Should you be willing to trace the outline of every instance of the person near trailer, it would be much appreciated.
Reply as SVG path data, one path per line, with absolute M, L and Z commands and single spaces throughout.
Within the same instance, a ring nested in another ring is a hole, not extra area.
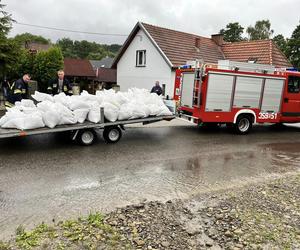
M 23 99 L 28 99 L 28 84 L 31 78 L 29 74 L 24 74 L 23 77 L 10 84 L 7 80 L 7 94 L 6 98 L 5 105 L 7 108 L 10 108 L 14 106 L 15 102 L 20 101 Z
M 161 95 L 162 93 L 162 89 L 160 85 L 159 81 L 156 81 L 155 83 L 155 87 L 154 85 L 152 89 L 151 88 L 151 93 L 156 93 L 157 95 Z
M 47 90 L 48 94 L 50 94 L 55 95 L 60 93 L 64 93 L 67 95 L 73 95 L 72 86 L 67 78 L 66 78 L 63 70 L 59 70 L 57 73 L 57 78 L 50 80 L 48 86 Z
M 2 83 L 2 86 L 1 86 L 3 93 L 4 98 L 7 98 L 9 86 L 9 81 L 5 78 Z

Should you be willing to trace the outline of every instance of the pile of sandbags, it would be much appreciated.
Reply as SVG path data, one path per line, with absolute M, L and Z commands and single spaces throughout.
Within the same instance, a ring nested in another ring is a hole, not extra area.
M 53 129 L 56 125 L 82 123 L 86 120 L 95 123 L 100 122 L 101 117 L 100 108 L 104 107 L 104 115 L 107 120 L 113 122 L 120 120 L 143 118 L 150 116 L 163 116 L 172 114 L 165 105 L 161 97 L 154 93 L 149 93 L 149 90 L 133 88 L 125 92 L 116 92 L 112 90 L 97 91 L 95 96 L 84 91 L 79 95 L 67 96 L 63 93 L 53 96 L 36 91 L 32 98 L 36 100 L 37 104 L 30 100 L 24 100 L 17 102 L 13 108 L 9 108 L 4 116 L 0 120 L 0 126 L 3 128 L 15 128 L 23 130 L 38 128 L 46 126 Z

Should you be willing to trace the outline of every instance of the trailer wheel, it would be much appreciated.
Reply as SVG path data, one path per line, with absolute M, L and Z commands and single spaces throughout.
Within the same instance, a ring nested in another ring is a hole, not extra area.
M 88 129 L 86 130 L 80 130 L 77 136 L 77 141 L 81 144 L 85 146 L 88 146 L 94 143 L 97 137 L 96 132 L 92 129 Z
M 235 126 L 235 129 L 238 134 L 245 134 L 249 133 L 252 128 L 252 120 L 250 116 L 244 115 L 240 115 L 237 119 Z
M 105 127 L 103 132 L 103 136 L 104 140 L 108 143 L 115 143 L 119 141 L 121 139 L 122 135 L 121 129 L 117 126 L 111 126 L 109 127 Z

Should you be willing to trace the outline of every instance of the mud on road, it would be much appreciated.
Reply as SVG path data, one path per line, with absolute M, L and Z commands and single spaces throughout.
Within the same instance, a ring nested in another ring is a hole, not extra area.
M 48 135 L 4 140 L 0 141 L 0 156 L 1 160 L 0 171 L 0 238 L 4 239 L 10 236 L 20 224 L 29 229 L 43 221 L 50 223 L 53 219 L 57 221 L 89 214 L 94 211 L 100 211 L 106 213 L 128 205 L 138 204 L 141 200 L 165 202 L 169 200 L 180 199 L 187 199 L 196 194 L 242 186 L 251 183 L 298 170 L 300 166 L 299 145 L 300 147 L 299 128 L 286 128 L 280 130 L 265 126 L 255 127 L 252 134 L 245 136 L 236 136 L 223 129 L 215 131 L 204 131 L 194 127 L 177 127 L 145 128 L 129 128 L 124 135 L 123 139 L 116 145 L 106 145 L 100 137 L 98 143 L 90 147 L 81 147 L 71 144 L 58 135 Z
M 194 196 L 184 200 L 170 200 L 166 202 L 145 202 L 114 210 L 103 217 L 99 214 L 90 215 L 86 218 L 81 218 L 55 223 L 51 225 L 41 224 L 29 233 L 19 228 L 16 237 L 7 242 L 0 242 L 0 249 L 6 250 L 19 249 L 127 249 L 174 249 L 178 250 L 201 249 L 299 249 L 300 245 L 300 172 L 269 180 L 265 183 L 257 183 L 253 185 L 248 185 L 241 189 L 230 189 L 220 192 L 209 192 L 205 194 Z

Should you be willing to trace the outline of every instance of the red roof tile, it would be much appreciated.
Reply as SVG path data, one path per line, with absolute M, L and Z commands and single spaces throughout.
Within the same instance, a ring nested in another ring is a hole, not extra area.
M 246 41 L 229 43 L 225 43 L 222 47 L 223 52 L 226 58 L 227 59 L 235 61 L 247 62 L 251 58 L 257 58 L 257 63 L 266 64 L 271 64 L 280 67 L 290 67 L 291 65 L 283 54 L 275 44 L 272 40 L 258 40 L 256 41 Z
M 291 65 L 285 56 L 271 40 L 249 41 L 226 43 L 220 46 L 212 39 L 196 35 L 151 25 L 144 23 L 137 23 L 113 62 L 112 68 L 116 68 L 118 61 L 126 50 L 134 37 L 140 29 L 144 30 L 148 34 L 154 45 L 158 47 L 168 64 L 173 67 L 185 64 L 188 60 L 202 59 L 207 63 L 216 63 L 220 60 L 225 59 L 247 62 L 251 58 L 257 58 L 257 63 L 268 64 L 272 64 L 279 67 L 290 67 Z
M 211 39 L 187 33 L 164 28 L 142 23 L 144 27 L 165 54 L 175 67 L 184 64 L 189 60 L 202 59 L 206 62 L 211 63 L 217 63 L 217 61 L 224 58 L 222 52 L 214 41 Z M 199 39 L 199 46 L 198 48 L 195 46 L 196 38 Z
M 66 76 L 88 77 L 94 77 L 96 76 L 91 64 L 90 64 L 89 60 L 83 59 L 65 58 L 64 61 L 64 71 Z

